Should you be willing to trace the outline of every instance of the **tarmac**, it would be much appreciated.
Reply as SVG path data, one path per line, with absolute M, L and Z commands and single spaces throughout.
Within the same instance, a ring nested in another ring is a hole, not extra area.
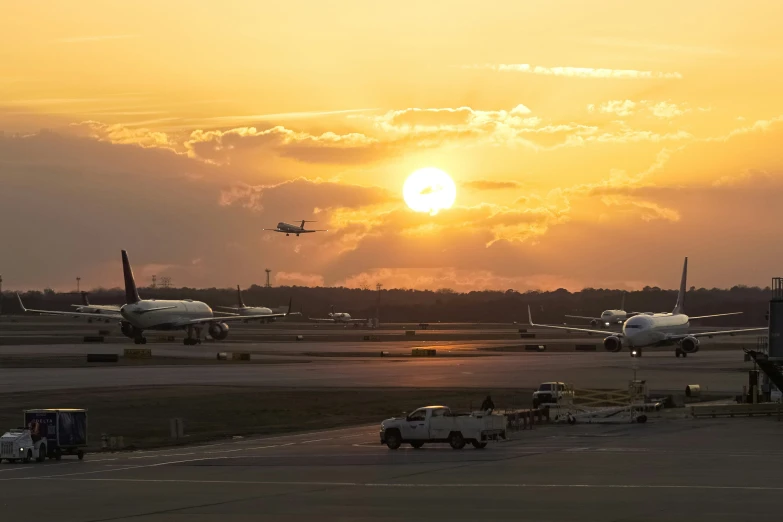
M 391 520 L 466 521 L 532 520 L 537 521 L 712 521 L 779 520 L 782 489 L 776 473 L 783 465 L 783 451 L 779 446 L 782 423 L 767 417 L 748 419 L 652 419 L 646 424 L 549 426 L 513 433 L 510 441 L 495 443 L 483 450 L 467 449 L 456 451 L 445 445 L 427 445 L 418 451 L 406 446 L 394 452 L 379 444 L 378 425 L 265 438 L 231 440 L 210 445 L 183 447 L 145 452 L 88 454 L 82 462 L 65 456 L 60 462 L 0 465 L 3 520 L 41 520 L 55 518 L 60 522 L 115 521 L 276 521 L 285 522 Z

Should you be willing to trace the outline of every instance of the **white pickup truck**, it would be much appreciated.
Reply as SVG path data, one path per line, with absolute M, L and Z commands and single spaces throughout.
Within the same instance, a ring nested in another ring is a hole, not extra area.
M 538 390 L 534 391 L 532 397 L 533 408 L 537 408 L 540 406 L 548 407 L 549 405 L 569 401 L 573 401 L 574 397 L 574 390 L 571 385 L 561 382 L 546 382 L 540 384 Z
M 462 449 L 468 441 L 477 449 L 485 448 L 488 441 L 506 437 L 506 420 L 504 416 L 478 412 L 462 414 L 453 413 L 447 406 L 427 406 L 416 410 L 402 418 L 390 418 L 382 422 L 380 432 L 380 441 L 391 449 L 398 449 L 402 443 L 410 443 L 413 448 L 420 448 L 426 443 L 449 443 L 453 449 Z

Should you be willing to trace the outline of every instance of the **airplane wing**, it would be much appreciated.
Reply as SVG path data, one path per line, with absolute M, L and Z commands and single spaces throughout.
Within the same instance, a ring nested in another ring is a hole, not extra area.
M 214 306 L 213 309 L 218 308 L 227 310 L 231 310 L 235 311 L 239 309 L 237 307 L 219 306 Z
M 48 315 L 61 315 L 75 318 L 80 317 L 103 319 L 112 318 L 122 318 L 119 312 L 113 313 L 96 313 L 78 312 L 56 311 L 32 309 L 27 309 L 24 305 L 19 294 L 16 293 L 20 307 L 23 312 L 36 313 Z
M 270 229 L 264 228 L 262 230 L 267 231 L 282 232 L 286 232 L 283 230 L 281 230 L 277 228 Z
M 329 318 L 307 318 L 311 321 L 320 322 L 327 322 L 332 323 L 336 322 L 335 319 Z
M 565 317 L 572 318 L 582 319 L 591 320 L 598 320 L 598 321 L 602 320 L 601 318 L 593 317 L 582 316 L 572 315 L 565 315 Z
M 239 316 L 239 314 L 230 312 L 225 312 L 216 310 L 212 310 L 214 314 L 218 314 L 226 316 Z
M 324 231 L 329 231 L 326 229 L 309 229 L 299 232 L 302 233 L 308 233 Z
M 731 330 L 727 330 L 707 332 L 702 332 L 685 334 L 673 335 L 667 337 L 667 340 L 676 341 L 689 337 L 707 337 L 727 335 L 731 336 L 754 332 L 764 331 L 768 331 L 768 327 L 760 327 L 758 328 L 741 329 Z
M 709 318 L 743 314 L 742 313 L 744 312 L 733 312 L 731 313 L 726 313 L 710 315 L 698 316 L 689 316 L 689 320 Z
M 70 306 L 77 308 L 86 308 L 90 309 L 107 311 L 112 312 L 119 312 L 120 308 L 119 306 L 107 305 L 77 305 L 73 304 Z
M 528 310 L 529 324 L 532 326 L 545 328 L 562 330 L 576 332 L 588 333 L 595 334 L 599 334 L 605 336 L 609 334 L 622 337 L 623 333 L 616 333 L 612 334 L 606 330 L 597 330 L 581 328 L 578 328 L 563 326 L 537 324 L 533 322 L 530 307 L 528 304 Z

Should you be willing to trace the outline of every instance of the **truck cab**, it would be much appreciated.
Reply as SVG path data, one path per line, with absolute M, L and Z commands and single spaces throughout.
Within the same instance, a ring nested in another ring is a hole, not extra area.
M 536 408 L 553 404 L 557 404 L 566 401 L 573 400 L 574 394 L 574 390 L 571 385 L 561 382 L 545 382 L 540 384 L 538 389 L 534 391 L 532 397 L 533 407 Z
M 0 460 L 6 460 L 9 462 L 14 462 L 20 460 L 26 463 L 34 459 L 38 462 L 44 461 L 47 456 L 47 451 L 46 438 L 35 437 L 37 440 L 33 441 L 33 436 L 30 429 L 12 429 L 4 434 L 0 439 Z
M 505 417 L 479 412 L 460 414 L 455 413 L 445 406 L 428 406 L 417 409 L 404 417 L 387 419 L 382 422 L 380 432 L 381 443 L 392 449 L 398 449 L 402 443 L 408 443 L 414 448 L 419 449 L 426 443 L 448 443 L 455 449 L 462 449 L 468 442 L 478 449 L 486 447 L 487 441 L 505 437 Z

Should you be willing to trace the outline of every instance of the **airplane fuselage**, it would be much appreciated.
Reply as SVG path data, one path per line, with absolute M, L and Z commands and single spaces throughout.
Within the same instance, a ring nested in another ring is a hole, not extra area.
M 243 308 L 236 308 L 235 313 L 242 315 L 258 315 L 273 314 L 273 311 L 271 309 L 264 307 L 245 307 Z
M 336 322 L 351 322 L 352 320 L 350 314 L 346 313 L 332 313 L 328 316 Z
M 601 313 L 601 322 L 604 324 L 619 324 L 623 322 L 627 319 L 627 315 L 626 311 L 622 310 L 606 310 Z
M 676 314 L 667 313 L 663 314 L 641 314 L 630 318 L 623 324 L 624 344 L 638 348 L 666 343 L 669 336 L 687 334 L 689 329 L 689 317 L 684 314 Z
M 124 305 L 120 310 L 123 319 L 139 330 L 168 330 L 173 329 L 169 325 L 197 319 L 212 318 L 214 313 L 209 306 L 200 301 L 141 300 L 136 303 Z M 145 310 L 170 307 L 165 309 L 145 312 Z

